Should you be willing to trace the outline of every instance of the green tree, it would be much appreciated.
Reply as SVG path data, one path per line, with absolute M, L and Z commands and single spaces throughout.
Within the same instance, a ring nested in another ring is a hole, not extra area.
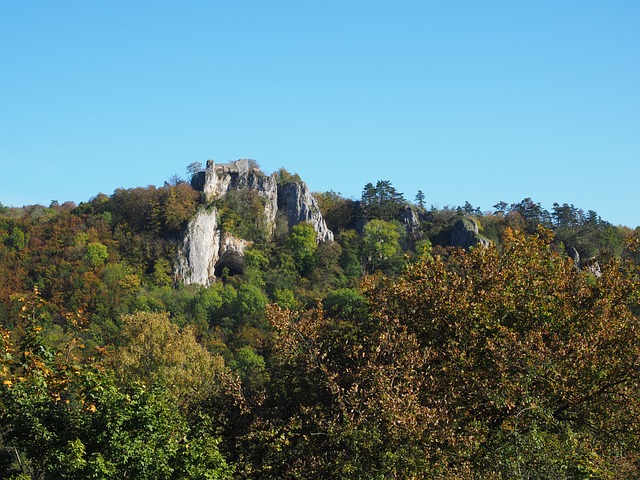
M 265 361 L 263 357 L 257 353 L 253 347 L 247 345 L 242 347 L 235 353 L 232 365 L 234 369 L 240 376 L 245 387 L 250 390 L 254 390 L 261 389 L 264 385 L 268 377 L 265 368 Z
M 355 289 L 351 288 L 342 288 L 330 292 L 324 299 L 323 304 L 328 316 L 332 317 L 345 319 L 362 318 L 366 318 L 368 311 L 368 300 L 359 292 Z
M 108 260 L 109 256 L 107 247 L 99 242 L 91 242 L 86 246 L 86 251 L 85 258 L 91 267 L 96 268 L 102 266 Z
M 245 189 L 243 190 L 231 190 L 222 198 L 217 200 L 218 209 L 221 219 L 222 227 L 224 231 L 248 240 L 260 242 L 264 242 L 268 235 L 268 226 L 266 222 L 265 211 L 265 198 L 259 195 L 255 189 Z
M 507 202 L 501 201 L 493 205 L 494 210 L 494 214 L 498 215 L 499 214 L 503 215 L 508 211 L 509 205 Z
M 401 255 L 402 251 L 400 242 L 403 232 L 402 226 L 395 222 L 389 222 L 382 220 L 372 220 L 365 225 L 363 230 L 362 241 L 362 249 L 367 268 L 371 272 L 380 269 L 389 272 L 393 271 L 398 268 L 401 261 Z
M 276 174 L 276 178 L 279 185 L 283 185 L 291 183 L 298 183 L 302 181 L 297 173 L 292 174 L 283 167 L 281 167 Z
M 340 194 L 333 191 L 319 193 L 314 193 L 323 217 L 326 222 L 328 228 L 335 233 L 355 228 L 355 224 L 357 211 L 357 203 L 353 200 L 342 197 Z
M 264 279 L 264 273 L 269 264 L 269 260 L 264 252 L 254 247 L 248 248 L 244 251 L 244 260 L 245 266 L 243 275 L 245 282 L 250 283 L 258 287 L 263 288 L 265 284 Z
M 116 189 L 110 200 L 110 205 L 113 216 L 116 223 L 122 223 L 135 231 L 142 231 L 146 230 L 154 232 L 159 232 L 161 221 L 161 216 L 160 205 L 156 188 L 152 186 L 145 188 L 140 187 L 129 189 Z
M 13 248 L 18 251 L 23 250 L 26 246 L 29 239 L 29 235 L 24 232 L 20 227 L 14 226 L 11 230 L 7 239 L 8 246 Z
M 261 325 L 264 317 L 266 305 L 268 304 L 268 299 L 264 292 L 255 285 L 247 284 L 242 284 L 237 291 L 237 296 L 235 302 L 235 309 L 234 314 L 240 323 L 250 323 L 256 326 Z
M 432 245 L 428 239 L 423 239 L 425 240 L 420 240 L 416 242 L 414 246 L 415 258 L 418 260 L 427 260 L 431 259 L 431 255 Z
M 153 272 L 152 272 L 151 276 L 154 284 L 161 287 L 171 286 L 173 284 L 173 280 L 171 276 L 171 266 L 169 262 L 164 258 L 160 258 L 154 262 Z
M 191 178 L 192 178 L 197 174 L 204 171 L 204 169 L 202 163 L 198 162 L 192 162 L 187 166 L 186 171 L 190 179 Z
M 584 213 L 573 205 L 569 205 L 565 203 L 562 206 L 554 202 L 551 216 L 556 227 L 569 228 L 577 227 L 581 222 L 582 218 L 584 217 Z
M 159 190 L 160 213 L 163 233 L 166 234 L 180 231 L 188 221 L 188 220 L 195 215 L 199 194 L 190 184 L 182 182 L 175 185 L 168 185 Z
M 346 277 L 352 280 L 359 278 L 363 272 L 363 268 L 361 260 L 362 254 L 361 252 L 362 244 L 361 238 L 355 230 L 347 230 L 340 233 L 339 241 L 342 246 L 342 251 L 340 259 L 340 265 Z
M 268 314 L 276 333 L 275 364 L 267 399 L 270 414 L 257 429 L 277 450 L 255 452 L 276 475 L 333 478 L 637 478 L 640 416 L 640 374 L 636 364 L 640 356 L 637 300 L 639 288 L 637 267 L 615 261 L 605 267 L 599 280 L 574 269 L 570 262 L 548 245 L 552 235 L 543 229 L 534 237 L 506 229 L 503 250 L 492 246 L 411 263 L 399 278 L 365 284 L 370 314 L 363 319 L 338 310 L 326 319 L 319 310 L 299 315 L 273 307 Z
M 361 198 L 361 203 L 364 209 L 366 218 L 369 220 L 376 219 L 388 221 L 399 219 L 400 210 L 405 206 L 405 201 L 402 193 L 398 192 L 389 180 L 379 180 L 374 187 L 372 183 L 366 184 L 363 190 Z
M 526 478 L 542 472 L 549 478 L 574 478 L 581 476 L 604 478 L 627 478 L 638 474 L 633 465 L 638 438 L 620 432 L 634 430 L 640 419 L 640 403 L 630 399 L 637 395 L 638 373 L 631 364 L 638 358 L 637 321 L 633 308 L 638 286 L 634 267 L 612 263 L 597 283 L 586 274 L 573 271 L 571 263 L 548 247 L 551 233 L 543 230 L 531 238 L 506 230 L 502 254 L 492 247 L 450 256 L 447 262 L 439 258 L 410 266 L 407 273 L 372 301 L 383 307 L 375 312 L 382 322 L 396 322 L 416 339 L 425 361 L 419 369 L 429 380 L 420 387 L 421 404 L 434 416 L 432 421 L 441 425 L 433 439 L 446 463 L 455 462 L 459 471 L 469 468 L 483 477 L 497 471 L 500 478 Z
M 511 204 L 510 209 L 510 213 L 518 213 L 524 221 L 524 227 L 527 232 L 532 234 L 536 232 L 538 226 L 548 227 L 551 226 L 551 217 L 548 211 L 542 207 L 540 203 L 535 203 L 531 198 L 527 197 L 518 203 Z
M 119 346 L 110 359 L 112 367 L 123 385 L 138 381 L 150 386 L 158 385 L 166 389 L 181 407 L 187 408 L 191 405 L 212 397 L 221 397 L 234 394 L 233 389 L 237 387 L 233 376 L 225 365 L 223 358 L 210 353 L 196 341 L 193 329 L 186 327 L 181 330 L 171 321 L 166 313 L 137 312 L 122 317 L 122 327 L 118 341 Z
M 279 290 L 275 290 L 273 296 L 274 302 L 280 306 L 280 307 L 294 310 L 297 308 L 298 304 L 294 294 L 291 290 L 287 289 L 283 289 Z
M 478 216 L 482 216 L 482 213 L 479 207 L 474 207 L 469 201 L 465 201 L 465 202 L 464 206 L 460 207 L 461 206 L 457 207 L 458 211 L 463 213 L 464 214 Z
M 418 190 L 418 191 L 415 198 L 416 205 L 421 209 L 425 209 L 425 195 L 422 190 Z
M 317 241 L 317 236 L 315 231 L 311 225 L 306 223 L 301 223 L 292 227 L 290 235 L 287 241 L 287 246 L 290 248 L 298 269 L 303 272 L 307 271 L 312 267 L 316 260 L 316 254 L 318 246 Z
M 38 479 L 135 478 L 145 479 L 214 478 L 230 478 L 232 471 L 218 449 L 219 440 L 204 428 L 196 433 L 162 388 L 148 387 L 136 381 L 119 387 L 110 372 L 100 365 L 79 363 L 70 349 L 56 351 L 46 346 L 43 340 L 41 320 L 37 301 L 24 303 L 24 318 L 28 321 L 26 333 L 17 348 L 12 344 L 8 332 L 0 328 L 2 340 L 0 355 L 0 420 L 3 450 L 10 453 L 15 462 L 2 472 L 5 477 Z

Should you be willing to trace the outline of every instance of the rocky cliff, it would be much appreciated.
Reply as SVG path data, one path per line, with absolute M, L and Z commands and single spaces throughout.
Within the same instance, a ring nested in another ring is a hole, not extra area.
M 275 227 L 275 219 L 278 209 L 278 187 L 275 175 L 266 176 L 257 166 L 255 162 L 245 159 L 226 164 L 215 164 L 212 160 L 208 160 L 204 176 L 203 190 L 205 197 L 209 202 L 222 197 L 231 190 L 252 189 L 265 199 L 265 208 L 264 212 L 268 225 Z
M 264 215 L 269 235 L 273 235 L 276 223 L 276 216 L 280 211 L 287 220 L 289 228 L 305 221 L 312 225 L 317 234 L 317 241 L 332 241 L 334 237 L 332 232 L 328 229 L 315 199 L 304 182 L 293 181 L 278 185 L 276 174 L 268 176 L 261 172 L 254 161 L 240 160 L 226 164 L 216 164 L 209 159 L 205 171 L 198 174 L 193 184 L 203 192 L 206 204 L 191 220 L 179 244 L 175 273 L 177 282 L 209 286 L 225 269 L 231 273 L 241 273 L 244 267 L 243 251 L 251 242 L 236 237 L 227 232 L 223 232 L 218 223 L 218 213 L 213 204 L 218 199 L 224 198 L 230 191 L 253 190 L 264 200 Z
M 191 220 L 179 246 L 175 272 L 178 280 L 188 284 L 198 284 L 208 286 L 215 280 L 215 268 L 219 257 L 220 245 L 220 232 L 217 221 L 217 211 L 213 209 L 206 210 L 202 209 Z
M 303 222 L 311 224 L 316 232 L 318 241 L 331 241 L 334 239 L 333 232 L 328 229 L 315 199 L 304 182 L 293 182 L 282 185 L 278 187 L 278 210 L 284 212 L 290 227 Z

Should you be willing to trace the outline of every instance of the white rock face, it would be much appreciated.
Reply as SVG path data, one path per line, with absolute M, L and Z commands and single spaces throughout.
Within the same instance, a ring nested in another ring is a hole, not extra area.
M 211 159 L 207 163 L 203 191 L 208 202 L 221 197 L 231 190 L 246 189 L 254 190 L 265 199 L 265 215 L 272 234 L 275 228 L 275 220 L 278 209 L 278 188 L 275 175 L 266 176 L 246 158 L 227 164 L 215 164 Z
M 227 164 L 216 164 L 209 159 L 204 174 L 204 183 L 201 187 L 208 203 L 223 197 L 231 190 L 252 189 L 265 200 L 264 215 L 271 235 L 275 232 L 276 216 L 279 211 L 283 212 L 290 227 L 303 222 L 309 222 L 317 233 L 317 241 L 332 241 L 334 237 L 332 232 L 328 229 L 315 199 L 304 182 L 295 182 L 278 186 L 276 174 L 266 176 L 250 160 L 240 160 Z M 191 221 L 180 245 L 175 273 L 177 281 L 187 284 L 211 285 L 224 267 L 235 273 L 241 273 L 244 268 L 243 250 L 251 243 L 228 234 L 222 234 L 217 224 L 215 209 L 209 208 L 198 212 Z
M 318 241 L 333 241 L 334 237 L 332 231 L 328 229 L 322 216 L 316 200 L 312 195 L 305 182 L 296 182 L 279 186 L 278 191 L 278 208 L 285 213 L 287 219 L 290 227 L 298 224 L 304 222 L 311 224 L 316 232 Z
M 402 212 L 402 222 L 405 228 L 410 235 L 414 238 L 421 238 L 420 219 L 418 213 L 414 207 L 405 207 Z
M 265 200 L 265 208 L 264 212 L 267 220 L 267 224 L 270 230 L 270 235 L 273 235 L 275 228 L 275 221 L 278 210 L 278 187 L 275 175 L 269 176 L 250 176 L 248 187 L 256 190 Z
M 209 200 L 223 196 L 231 189 L 235 189 L 247 187 L 249 174 L 251 172 L 259 172 L 259 170 L 250 168 L 249 160 L 243 159 L 227 164 L 222 164 L 216 165 L 212 160 L 208 160 L 206 165 L 204 191 L 206 198 Z
M 189 223 L 187 231 L 178 250 L 178 258 L 176 270 L 177 279 L 186 284 L 196 284 L 208 286 L 215 281 L 215 265 L 219 258 L 220 242 L 220 233 L 217 223 L 217 213 L 215 209 L 199 211 Z

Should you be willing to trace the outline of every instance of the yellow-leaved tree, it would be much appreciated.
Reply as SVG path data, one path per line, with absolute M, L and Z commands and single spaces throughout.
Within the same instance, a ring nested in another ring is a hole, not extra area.
M 226 365 L 222 357 L 210 352 L 197 341 L 193 328 L 187 327 L 181 329 L 170 320 L 168 313 L 137 312 L 122 317 L 122 328 L 119 335 L 118 346 L 110 357 L 110 363 L 120 381 L 125 382 L 139 381 L 148 385 L 160 385 L 167 389 L 181 407 L 186 408 L 213 398 L 225 398 L 227 402 L 241 405 L 240 380 Z
M 355 315 L 337 311 L 328 316 L 320 310 L 297 314 L 273 307 L 268 314 L 277 334 L 272 382 L 265 403 L 270 409 L 256 426 L 276 446 L 267 456 L 258 448 L 256 458 L 270 458 L 270 474 L 332 478 L 637 478 L 640 473 L 640 369 L 639 272 L 634 265 L 613 260 L 603 267 L 599 279 L 586 271 L 577 271 L 570 260 L 552 248 L 552 233 L 541 228 L 534 236 L 506 230 L 502 249 L 492 246 L 453 252 L 447 259 L 436 256 L 411 264 L 399 278 L 373 282 L 365 289 L 370 313 Z

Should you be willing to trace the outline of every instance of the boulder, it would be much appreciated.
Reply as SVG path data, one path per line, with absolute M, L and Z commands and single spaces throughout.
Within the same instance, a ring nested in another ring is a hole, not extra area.
M 488 246 L 490 241 L 479 234 L 478 225 L 472 218 L 464 217 L 457 221 L 454 225 L 450 235 L 450 246 L 462 248 L 467 250 L 478 245 Z

